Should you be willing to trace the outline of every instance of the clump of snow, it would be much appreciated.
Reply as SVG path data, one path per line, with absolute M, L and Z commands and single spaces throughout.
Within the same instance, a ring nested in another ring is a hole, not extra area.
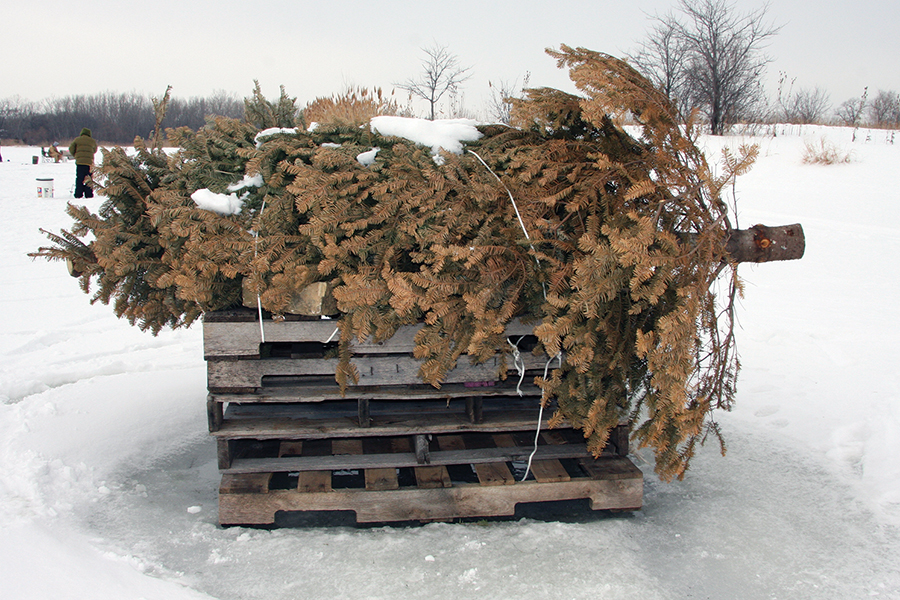
M 296 134 L 298 130 L 295 128 L 287 128 L 273 127 L 261 131 L 255 136 L 254 140 L 258 148 L 261 145 L 264 139 L 278 134 Z
M 236 195 L 216 193 L 204 188 L 196 190 L 191 196 L 192 199 L 199 208 L 210 211 L 223 216 L 234 215 L 239 214 L 243 206 L 243 198 Z
M 380 149 L 379 147 L 375 147 L 370 150 L 359 154 L 358 154 L 356 158 L 357 160 L 362 166 L 367 167 L 374 164 L 376 156 Z
M 199 208 L 210 211 L 223 216 L 235 215 L 241 212 L 247 194 L 234 194 L 251 187 L 261 187 L 264 182 L 261 174 L 250 176 L 245 174 L 241 181 L 231 184 L 226 188 L 233 193 L 228 194 L 215 193 L 206 188 L 197 190 L 190 196 Z
M 262 175 L 258 174 L 251 176 L 245 174 L 241 181 L 234 184 L 229 185 L 227 189 L 231 192 L 236 192 L 251 187 L 261 187 L 264 183 Z
M 372 131 L 384 136 L 394 136 L 403 138 L 432 149 L 432 154 L 437 156 L 441 149 L 456 154 L 461 154 L 463 150 L 463 142 L 479 140 L 483 135 L 477 129 L 478 121 L 467 119 L 430 120 L 392 116 L 378 116 L 371 119 L 370 126 Z
M 342 144 L 331 142 L 325 142 L 321 144 L 321 147 L 326 148 L 340 148 Z

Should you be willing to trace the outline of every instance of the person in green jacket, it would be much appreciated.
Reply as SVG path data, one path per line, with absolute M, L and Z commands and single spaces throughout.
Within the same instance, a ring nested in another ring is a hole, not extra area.
M 76 184 L 74 194 L 75 199 L 83 196 L 89 198 L 93 198 L 93 190 L 90 183 L 91 171 L 93 164 L 93 158 L 98 146 L 96 141 L 91 136 L 91 131 L 87 128 L 83 128 L 80 135 L 72 141 L 69 147 L 69 151 L 75 159 L 76 163 Z

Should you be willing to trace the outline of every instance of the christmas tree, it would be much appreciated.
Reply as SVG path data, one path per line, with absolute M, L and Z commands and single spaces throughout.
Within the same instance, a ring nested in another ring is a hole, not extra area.
M 513 102 L 513 126 L 483 125 L 456 151 L 440 151 L 380 131 L 372 118 L 398 111 L 378 93 L 353 92 L 316 101 L 299 113 L 284 92 L 276 103 L 267 102 L 256 86 L 243 120 L 215 118 L 198 132 L 182 129 L 167 132 L 179 151 L 169 154 L 138 139 L 131 157 L 119 148 L 105 152 L 96 187 L 107 199 L 97 214 L 70 205 L 73 229 L 49 235 L 54 244 L 35 255 L 69 260 L 80 274 L 82 287 L 138 326 L 152 331 L 189 324 L 203 313 L 240 304 L 244 287 L 256 294 L 262 310 L 283 315 L 298 292 L 316 282 L 328 283 L 337 301 L 341 364 L 335 379 L 344 387 L 357 380 L 349 355 L 352 339 L 388 339 L 403 324 L 422 323 L 414 343 L 422 380 L 437 386 L 459 360 L 479 361 L 512 351 L 503 330 L 515 317 L 533 323 L 538 352 L 558 359 L 557 367 L 538 379 L 544 402 L 557 399 L 556 423 L 565 420 L 584 431 L 590 449 L 599 453 L 618 422 L 632 422 L 635 440 L 655 450 L 658 474 L 665 479 L 683 476 L 697 443 L 716 430 L 712 410 L 731 407 L 738 368 L 730 312 L 740 284 L 724 247 L 731 226 L 720 189 L 753 162 L 753 149 L 727 157 L 724 174 L 715 178 L 693 140 L 693 122 L 683 120 L 664 96 L 627 64 L 606 54 L 565 47 L 550 53 L 569 73 L 582 96 L 540 87 Z

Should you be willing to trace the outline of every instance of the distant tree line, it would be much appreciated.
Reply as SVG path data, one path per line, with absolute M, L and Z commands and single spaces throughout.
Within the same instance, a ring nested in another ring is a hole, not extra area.
M 769 110 L 767 120 L 771 122 L 798 124 L 832 124 L 850 126 L 865 126 L 877 128 L 900 128 L 900 93 L 889 90 L 880 90 L 870 99 L 867 87 L 861 95 L 843 102 L 833 110 L 828 93 L 818 87 L 812 88 L 802 88 L 782 95 L 781 90 L 786 78 L 782 75 L 779 86 L 778 97 Z
M 0 99 L 0 138 L 30 145 L 48 145 L 53 142 L 63 142 L 77 137 L 84 126 L 90 129 L 94 138 L 105 143 L 130 144 L 136 136 L 147 137 L 156 125 L 152 98 L 134 92 L 122 93 L 106 92 L 92 95 L 79 95 L 48 99 L 38 102 L 29 102 L 17 97 Z M 185 126 L 195 129 L 202 127 L 208 115 L 218 115 L 243 119 L 245 106 L 243 100 L 232 94 L 220 91 L 209 97 L 173 98 L 169 100 L 163 127 Z

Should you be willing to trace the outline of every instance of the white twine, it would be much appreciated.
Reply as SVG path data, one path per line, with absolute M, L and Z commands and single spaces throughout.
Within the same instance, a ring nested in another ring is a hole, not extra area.
M 497 180 L 506 191 L 513 206 L 521 228 L 527 240 L 532 242 L 512 193 L 499 177 L 478 154 L 471 150 L 467 150 L 478 159 L 481 163 Z M 543 400 L 540 405 L 533 450 L 529 456 L 525 472 L 521 481 L 526 479 L 530 471 L 533 459 L 538 449 L 539 438 L 541 429 L 544 406 Z M 513 347 L 513 354 L 517 370 L 520 376 L 517 393 L 522 396 L 520 387 L 524 377 L 524 363 L 521 359 L 518 347 L 507 339 L 508 343 Z M 562 353 L 558 352 L 555 356 L 550 358 L 545 365 L 544 378 L 546 380 L 550 365 L 555 358 L 562 367 Z M 545 300 L 547 295 L 546 285 L 542 282 L 543 293 Z M 535 252 L 534 244 L 530 244 L 531 249 Z M 536 262 L 540 266 L 539 258 L 535 257 Z
M 257 302 L 259 325 L 260 329 L 261 343 L 265 343 L 265 337 L 261 302 L 261 298 L 258 284 L 257 286 Z M 257 256 L 258 244 L 258 231 L 254 230 L 252 231 L 254 238 L 254 260 Z M 261 218 L 266 205 L 265 200 L 263 200 L 258 217 Z
M 525 368 L 524 361 L 521 357 L 521 355 L 517 345 L 519 343 L 514 344 L 507 338 L 508 344 L 512 347 L 513 351 L 514 365 L 519 376 L 519 380 L 517 384 L 516 391 L 520 397 L 524 395 L 521 389 L 521 385 L 525 375 Z M 524 335 L 518 339 L 520 342 Z
M 533 459 L 538 449 L 539 439 L 541 428 L 544 405 L 543 400 L 540 405 L 540 406 L 533 448 L 527 462 L 525 473 L 520 481 L 525 481 L 531 469 Z M 549 367 L 553 360 L 558 360 L 561 369 L 562 363 L 562 355 L 559 351 L 555 356 L 550 358 L 545 365 L 544 376 L 545 381 L 549 372 Z
M 467 151 L 473 154 L 485 167 L 498 181 L 504 188 L 508 195 L 514 208 L 517 218 L 527 240 L 531 242 L 531 239 L 526 228 L 520 213 L 514 198 L 509 189 L 505 185 L 500 178 L 487 164 L 478 154 L 471 150 Z

